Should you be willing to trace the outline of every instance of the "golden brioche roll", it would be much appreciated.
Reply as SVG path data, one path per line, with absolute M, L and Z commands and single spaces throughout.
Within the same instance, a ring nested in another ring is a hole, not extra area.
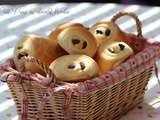
M 133 54 L 133 51 L 126 43 L 122 42 L 113 42 L 108 44 L 105 44 L 101 45 L 97 53 L 96 58 L 95 58 L 100 68 L 102 73 L 108 72 L 109 71 L 113 69 L 113 68 L 121 63 Z
M 65 53 L 61 51 L 55 46 L 51 45 L 48 39 L 35 35 L 27 35 L 22 38 L 22 39 L 17 42 L 15 47 L 14 50 L 14 59 L 15 65 L 18 71 L 29 71 L 33 73 L 38 73 L 42 74 L 44 73 L 37 65 L 27 62 L 23 62 L 21 59 L 22 57 L 27 56 L 33 56 L 33 57 L 38 59 L 42 61 L 44 64 L 48 65 L 55 59 L 60 56 L 65 54 Z
M 57 44 L 57 38 L 60 32 L 64 30 L 66 28 L 72 26 L 78 26 L 83 27 L 83 25 L 79 23 L 63 23 L 59 25 L 54 29 L 52 30 L 48 37 L 50 38 L 51 42 L 51 43 L 56 44 Z
M 123 39 L 122 40 L 123 36 L 122 31 L 120 29 L 115 23 L 108 21 L 100 21 L 96 23 L 92 26 L 90 26 L 92 27 L 88 30 L 95 36 L 97 43 L 98 46 L 104 43 L 105 42 L 111 42 L 116 40 L 117 41 L 122 41 Z
M 58 42 L 61 47 L 70 54 L 84 54 L 89 56 L 92 57 L 95 55 L 97 48 L 96 41 L 93 35 L 89 32 L 87 28 L 79 26 L 70 26 L 72 27 L 68 27 L 61 32 L 58 37 Z
M 104 43 L 104 42 L 121 41 L 122 41 L 128 44 L 134 51 L 136 53 L 140 51 L 144 48 L 144 43 L 145 43 L 143 39 L 134 40 L 132 36 L 133 36 L 133 35 L 122 31 L 118 26 L 117 24 L 111 21 L 100 21 L 98 22 L 92 26 L 91 25 L 90 31 L 95 37 L 97 41 L 98 46 Z
M 50 64 L 49 68 L 50 68 L 55 75 L 58 80 L 69 82 L 76 82 L 83 81 L 87 79 L 90 79 L 94 77 L 99 75 L 99 68 L 97 64 L 91 57 L 84 55 L 66 55 L 58 58 Z

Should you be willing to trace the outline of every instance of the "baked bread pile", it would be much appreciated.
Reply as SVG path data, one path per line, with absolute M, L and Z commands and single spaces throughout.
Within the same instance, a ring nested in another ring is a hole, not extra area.
M 89 28 L 79 23 L 64 23 L 59 25 L 54 29 L 51 32 L 47 38 L 42 37 L 37 35 L 27 35 L 20 39 L 17 43 L 14 49 L 14 60 L 17 71 L 28 71 L 32 73 L 38 73 L 44 75 L 44 72 L 36 64 L 25 62 L 21 59 L 25 56 L 31 56 L 41 61 L 45 64 L 48 65 L 51 70 L 55 76 L 57 80 L 68 82 L 77 82 L 86 80 L 95 77 L 112 70 L 117 66 L 133 55 L 137 53 L 142 50 L 144 46 L 143 42 L 138 40 L 134 41 L 134 46 L 129 34 L 122 31 L 118 26 L 118 25 L 110 21 L 100 21 L 89 27 Z

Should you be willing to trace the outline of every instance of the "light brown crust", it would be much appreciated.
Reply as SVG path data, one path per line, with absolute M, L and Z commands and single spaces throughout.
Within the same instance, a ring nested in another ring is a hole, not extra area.
M 66 55 L 58 58 L 51 63 L 49 67 L 51 69 L 55 76 L 57 80 L 61 81 L 70 82 L 78 82 L 93 78 L 94 77 L 98 76 L 100 73 L 99 68 L 97 64 L 91 57 L 84 55 Z M 74 68 L 68 68 L 69 65 L 73 65 L 75 66 L 70 66 Z M 82 62 L 84 66 L 79 65 L 81 64 Z M 81 68 L 84 67 L 83 69 Z
M 63 23 L 59 25 L 54 29 L 52 30 L 48 37 L 49 37 L 52 44 L 57 44 L 57 38 L 60 32 L 64 30 L 64 29 L 72 26 L 76 26 L 83 27 L 83 25 L 79 23 Z
M 123 41 L 123 33 L 118 26 L 118 25 L 111 21 L 99 21 L 97 22 L 93 25 L 90 27 L 90 31 L 94 36 L 96 39 L 98 47 L 99 46 L 104 43 L 106 42 L 119 41 Z M 110 32 L 108 36 L 105 35 L 105 31 L 107 30 L 110 30 Z M 96 30 L 99 30 L 103 32 L 103 34 L 101 33 L 102 34 L 98 34 L 97 35 Z
M 23 62 L 18 58 L 19 54 L 26 53 L 30 56 L 34 57 L 40 60 L 45 64 L 48 65 L 55 59 L 60 56 L 65 54 L 65 52 L 61 51 L 60 52 L 58 48 L 57 50 L 57 46 L 52 46 L 49 42 L 49 40 L 40 36 L 34 35 L 26 35 L 28 36 L 24 36 L 21 40 L 20 39 L 17 43 L 14 50 L 14 60 L 17 70 L 22 71 L 29 71 L 33 73 L 37 73 L 44 74 L 43 70 L 41 70 L 38 66 L 31 63 Z M 18 46 L 22 46 L 22 48 L 20 49 L 18 49 Z
M 125 60 L 134 53 L 133 52 L 133 51 L 126 43 L 122 42 L 112 42 L 114 43 L 106 44 L 101 45 L 96 55 L 95 59 L 98 64 L 100 68 L 102 73 L 105 73 L 114 69 L 115 67 L 116 66 L 123 62 Z M 111 53 L 108 49 L 110 48 L 114 48 L 115 49 L 115 53 Z M 119 46 L 119 44 L 122 44 L 123 45 L 125 49 L 121 50 Z
M 71 26 L 65 29 L 59 34 L 58 38 L 58 42 L 61 47 L 70 54 L 84 54 L 89 56 L 92 57 L 95 55 L 97 48 L 96 40 L 94 36 L 87 30 L 89 29 L 81 26 Z M 74 38 L 75 38 L 80 40 L 81 42 L 75 46 L 73 44 L 72 46 L 71 39 Z M 83 44 L 82 44 L 85 40 L 87 43 L 87 45 L 85 49 L 82 49 Z
M 99 45 L 101 45 L 103 42 L 108 41 L 106 42 L 111 41 L 122 41 L 128 44 L 134 51 L 134 53 L 137 53 L 141 51 L 144 47 L 144 43 L 145 43 L 141 34 L 141 25 L 139 21 L 136 19 L 139 19 L 135 16 L 132 18 L 135 18 L 137 25 L 138 35 L 136 36 L 140 39 L 134 40 L 133 39 L 132 37 L 133 35 L 126 32 L 122 31 L 119 27 L 115 22 L 115 21 L 117 18 L 110 21 L 99 21 L 93 25 L 90 29 L 90 30 L 92 33 L 93 34 L 94 34 L 93 31 L 96 27 L 97 28 L 104 27 L 105 29 L 105 25 L 107 26 L 111 26 L 109 27 L 113 30 L 112 31 L 114 30 L 115 33 L 112 36 L 114 37 L 107 38 L 103 37 L 99 37 L 99 36 L 95 34 L 94 36 L 96 37 L 97 43 Z M 119 17 L 123 14 L 118 14 L 118 18 Z M 133 44 L 138 44 L 138 46 L 137 46 Z M 129 15 L 127 14 L 129 13 L 125 14 L 123 15 Z M 136 39 L 136 37 L 134 38 Z

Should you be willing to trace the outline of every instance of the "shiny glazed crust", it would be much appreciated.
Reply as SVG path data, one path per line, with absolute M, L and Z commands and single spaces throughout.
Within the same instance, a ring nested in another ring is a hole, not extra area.
M 98 51 L 95 60 L 96 58 L 96 61 L 98 64 L 100 68 L 102 73 L 105 73 L 113 69 L 118 65 L 128 58 L 133 54 L 133 51 L 126 43 L 122 42 L 115 42 L 108 44 L 104 44 L 100 47 Z M 119 46 L 119 45 L 120 44 L 124 46 L 125 46 L 122 51 Z M 112 53 L 112 49 L 114 50 Z
M 97 48 L 96 41 L 93 35 L 89 32 L 87 28 L 79 26 L 73 26 L 69 27 L 65 29 L 59 34 L 58 38 L 58 42 L 61 47 L 70 54 L 84 54 L 89 56 L 92 57 L 95 55 Z M 75 39 L 79 41 L 78 43 L 73 44 L 73 42 L 71 41 L 75 40 Z
M 83 27 L 83 25 L 79 23 L 63 23 L 59 25 L 54 29 L 52 30 L 48 37 L 50 38 L 52 44 L 57 44 L 57 37 L 60 33 L 61 32 L 66 28 L 70 27 L 71 26 L 76 26 Z
M 53 46 L 50 44 L 48 39 L 35 35 L 26 35 L 28 36 L 24 36 L 21 40 L 20 39 L 17 43 L 14 49 L 14 60 L 17 70 L 22 71 L 29 71 L 33 73 L 38 73 L 43 74 L 42 70 L 34 64 L 25 62 L 25 64 L 20 58 L 24 56 L 26 56 L 25 55 L 34 57 L 40 60 L 47 65 L 48 65 L 55 59 L 60 56 L 64 54 L 64 53 L 59 51 L 59 49 L 57 49 L 57 46 Z M 58 50 L 58 55 L 57 53 Z
M 75 82 L 84 81 L 84 80 L 92 78 L 99 75 L 100 71 L 99 72 L 99 68 L 97 64 L 91 57 L 84 55 L 66 55 L 58 58 L 54 61 L 53 61 L 49 67 L 52 71 L 58 80 L 69 82 Z

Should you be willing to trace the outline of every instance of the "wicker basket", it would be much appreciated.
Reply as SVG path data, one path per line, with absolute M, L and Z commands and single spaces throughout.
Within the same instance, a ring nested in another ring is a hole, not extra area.
M 9 87 L 16 104 L 16 107 L 21 120 L 33 120 L 37 119 L 46 120 L 61 120 L 65 119 L 70 120 L 117 120 L 125 113 L 139 103 L 143 101 L 144 94 L 146 86 L 152 73 L 155 63 L 159 56 L 160 52 L 160 44 L 153 42 L 152 43 L 146 40 L 146 45 L 145 49 L 134 56 L 119 66 L 114 70 L 91 80 L 86 80 L 86 81 L 73 84 L 65 83 L 58 83 L 53 79 L 49 79 L 54 77 L 54 76 L 49 69 L 38 60 L 31 58 L 26 58 L 27 61 L 40 65 L 44 70 L 47 74 L 47 77 L 44 77 L 37 74 L 25 73 L 21 73 L 16 71 L 10 63 L 4 64 L 0 66 L 1 81 L 2 80 L 7 83 Z M 132 37 L 138 40 L 141 36 L 141 25 L 136 15 L 129 13 L 119 13 L 111 19 L 114 21 L 121 16 L 128 15 L 132 17 L 136 20 L 137 24 L 138 36 Z

